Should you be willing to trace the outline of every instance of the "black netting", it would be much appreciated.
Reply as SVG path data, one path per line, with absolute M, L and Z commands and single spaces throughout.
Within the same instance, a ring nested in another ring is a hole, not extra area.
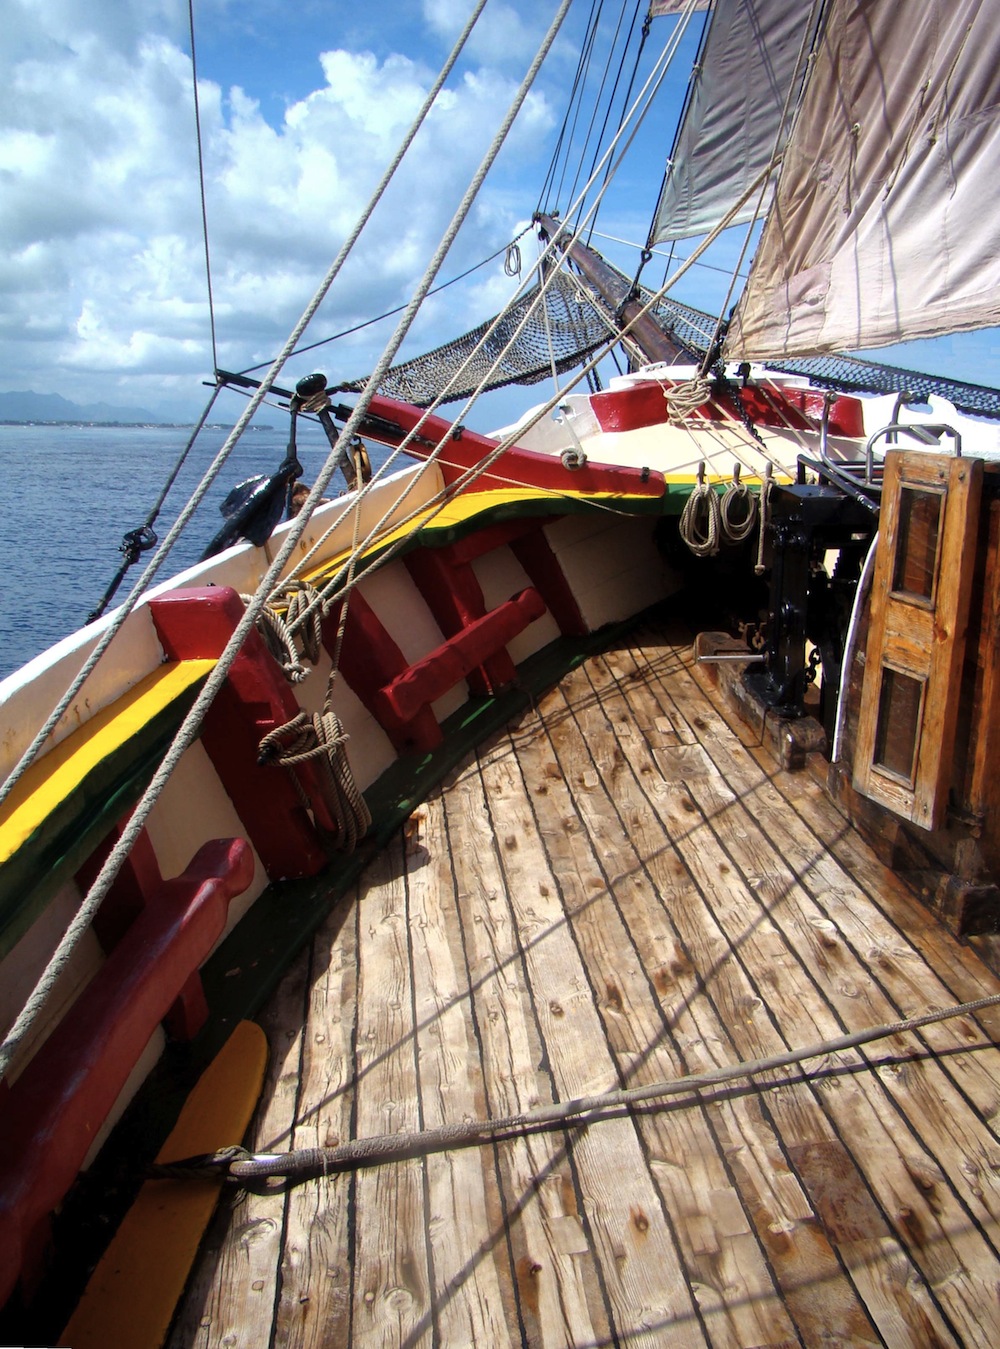
M 535 286 L 498 320 L 489 320 L 463 336 L 428 353 L 391 368 L 380 383 L 379 392 L 423 407 L 433 401 L 450 378 L 456 377 L 442 401 L 450 402 L 467 397 L 477 389 L 491 390 L 513 384 L 532 384 L 552 374 L 553 366 L 562 375 L 584 361 L 608 336 L 608 327 L 593 304 L 587 302 L 574 278 L 559 272 L 535 312 L 530 312 L 538 299 L 539 288 Z M 360 392 L 368 381 L 364 378 L 337 385 L 339 391 Z M 483 341 L 494 322 L 497 328 Z M 517 335 L 507 352 L 503 349 Z M 457 375 L 466 360 L 469 364 Z
M 613 305 L 589 294 L 575 277 L 559 272 L 536 312 L 530 312 L 539 297 L 536 285 L 501 318 L 496 329 L 477 352 L 476 348 L 495 320 L 491 320 L 459 338 L 424 355 L 389 369 L 378 392 L 422 406 L 429 405 L 474 351 L 468 365 L 443 399 L 445 403 L 468 397 L 477 388 L 489 390 L 512 384 L 533 384 L 556 372 L 563 374 L 583 363 L 607 338 L 616 325 L 616 309 L 631 293 L 631 281 L 617 271 L 618 289 Z M 808 377 L 815 385 L 849 391 L 890 394 L 905 392 L 923 399 L 934 393 L 964 412 L 1000 420 L 1000 391 L 975 384 L 927 375 L 848 356 L 826 356 L 769 363 L 771 368 Z M 650 310 L 666 334 L 698 361 L 714 339 L 716 320 L 712 315 L 664 297 Z M 360 392 L 368 380 L 364 378 L 338 385 L 338 390 Z M 652 292 L 639 286 L 638 297 L 647 303 Z M 502 350 L 524 322 L 509 350 Z

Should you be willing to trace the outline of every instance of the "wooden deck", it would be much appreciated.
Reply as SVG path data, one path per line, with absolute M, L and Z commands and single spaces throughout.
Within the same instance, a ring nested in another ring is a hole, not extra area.
M 998 982 L 974 954 L 938 926 L 852 832 L 808 774 L 784 774 L 719 707 L 685 645 L 650 630 L 578 670 L 533 713 L 467 762 L 426 806 L 418 837 L 399 844 L 367 872 L 353 903 L 337 912 L 287 977 L 263 1020 L 272 1046 L 269 1087 L 250 1145 L 262 1152 L 526 1110 L 539 1103 L 664 1079 L 797 1047 L 998 991 Z M 772 1075 L 770 1083 L 695 1094 L 583 1128 L 444 1153 L 303 1184 L 287 1193 L 242 1197 L 218 1217 L 174 1330 L 172 1346 L 507 1345 L 994 1345 L 1000 1343 L 1000 1144 L 994 1127 L 1000 1105 L 1000 1011 L 977 1020 L 960 1019 Z

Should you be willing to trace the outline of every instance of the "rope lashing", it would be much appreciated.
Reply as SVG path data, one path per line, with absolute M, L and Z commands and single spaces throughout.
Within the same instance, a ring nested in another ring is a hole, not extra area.
M 675 424 L 683 424 L 691 414 L 710 400 L 713 394 L 713 386 L 711 380 L 700 374 L 691 379 L 683 381 L 670 387 L 662 386 L 670 421 Z
M 273 730 L 262 738 L 258 751 L 258 762 L 283 766 L 289 770 L 300 800 L 308 810 L 315 807 L 294 770 L 298 766 L 309 764 L 318 770 L 322 800 L 331 824 L 321 829 L 327 844 L 336 851 L 351 853 L 371 825 L 371 813 L 355 782 L 346 753 L 347 736 L 336 714 L 329 710 L 313 714 L 303 711 L 286 724 Z
M 322 1175 L 373 1166 L 459 1146 L 471 1146 L 540 1131 L 564 1129 L 569 1124 L 584 1126 L 598 1122 L 610 1112 L 687 1093 L 695 1104 L 700 1091 L 742 1079 L 750 1079 L 813 1059 L 819 1059 L 960 1016 L 969 1016 L 1000 1003 L 1000 993 L 983 998 L 854 1032 L 809 1046 L 652 1084 L 573 1099 L 510 1116 L 480 1120 L 467 1120 L 419 1132 L 402 1132 L 349 1141 L 336 1147 L 297 1150 L 282 1154 L 251 1154 L 246 1149 L 230 1147 L 151 1170 L 155 1176 L 180 1178 L 212 1172 L 233 1183 L 261 1183 L 273 1178 L 296 1182 Z M 782 1078 L 765 1085 L 783 1085 Z
M 741 542 L 748 538 L 752 532 L 757 519 L 757 506 L 756 499 L 751 489 L 741 481 L 740 464 L 734 465 L 732 482 L 724 493 L 719 504 L 721 527 L 726 538 L 735 543 Z
M 706 481 L 704 462 L 698 468 L 698 480 L 686 502 L 679 523 L 679 531 L 682 539 L 696 556 L 708 557 L 718 554 L 721 544 L 721 517 L 719 499 L 714 487 Z
M 761 576 L 767 570 L 764 559 L 766 531 L 769 523 L 770 511 L 770 497 L 773 484 L 773 471 L 772 466 L 769 462 L 765 468 L 765 475 L 761 484 L 759 506 L 759 529 L 757 555 L 754 571 L 756 575 Z

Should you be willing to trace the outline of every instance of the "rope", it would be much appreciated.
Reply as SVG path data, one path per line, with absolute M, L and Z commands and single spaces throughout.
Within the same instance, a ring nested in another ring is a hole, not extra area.
M 700 476 L 685 505 L 679 521 L 679 531 L 682 539 L 696 556 L 708 557 L 718 554 L 721 544 L 721 516 L 718 496 L 714 488 Z
M 515 1115 L 482 1120 L 470 1120 L 417 1132 L 403 1132 L 353 1140 L 332 1148 L 299 1149 L 283 1154 L 254 1154 L 232 1147 L 172 1164 L 166 1169 L 154 1168 L 154 1174 L 181 1177 L 191 1174 L 203 1175 L 212 1168 L 232 1182 L 260 1181 L 275 1177 L 300 1180 L 319 1175 L 362 1168 L 458 1146 L 477 1145 L 531 1132 L 563 1129 L 567 1124 L 583 1126 L 598 1122 L 607 1112 L 685 1094 L 694 1095 L 708 1088 L 743 1079 L 750 1079 L 813 1059 L 822 1058 L 960 1016 L 969 1016 L 1000 1003 L 1000 993 L 890 1023 L 868 1028 L 805 1047 L 652 1084 L 559 1102 Z
M 768 463 L 764 479 L 761 485 L 759 503 L 759 529 L 757 555 L 754 570 L 757 576 L 763 575 L 767 570 L 764 558 L 766 533 L 770 520 L 770 498 L 773 482 L 771 467 Z
M 321 796 L 333 825 L 332 830 L 315 821 L 329 848 L 351 854 L 370 826 L 372 818 L 366 802 L 357 788 L 346 753 L 347 736 L 338 717 L 330 710 L 321 713 L 309 714 L 304 710 L 283 726 L 274 729 L 262 738 L 258 752 L 259 762 L 283 767 L 291 771 L 292 780 L 302 803 L 308 809 L 315 810 L 315 803 L 306 791 L 294 769 L 301 765 L 312 765 L 319 774 Z
M 140 833 L 157 798 L 183 754 L 197 736 L 203 717 L 224 681 L 268 593 L 291 556 L 313 510 L 337 465 L 331 454 L 315 483 L 301 519 L 296 519 L 245 614 L 177 734 L 160 767 L 133 811 L 128 823 L 0 1047 L 0 1073 L 4 1073 L 49 1000 L 56 985 Z M 232 430 L 192 499 L 64 696 L 0 790 L 1 804 L 31 763 L 139 599 L 180 532 L 208 490 L 318 308 L 389 183 L 454 64 L 486 2 L 479 0 L 402 144 L 349 237 Z M 539 66 L 565 16 L 568 0 L 564 1 L 525 83 L 520 89 L 512 109 L 427 272 L 425 282 L 412 301 L 380 361 L 379 377 L 389 365 L 411 324 L 414 315 L 482 181 L 530 87 Z M 350 435 L 358 427 L 371 398 L 362 395 L 348 424 Z
M 756 499 L 752 491 L 741 479 L 738 468 L 734 472 L 733 480 L 723 495 L 719 505 L 720 517 L 722 531 L 726 538 L 735 543 L 741 542 L 750 536 L 756 523 L 757 511 Z M 734 508 L 738 502 L 742 516 L 734 516 Z
M 203 233 L 206 279 L 213 365 L 213 371 L 217 369 L 218 363 L 214 303 L 211 268 L 203 151 L 197 77 L 195 31 L 193 0 L 188 0 L 188 9 L 191 55 L 193 106 L 194 110 L 200 198 Z
M 691 414 L 711 399 L 713 395 L 712 382 L 700 373 L 689 380 L 683 381 L 669 388 L 661 385 L 667 405 L 670 421 L 675 424 L 680 424 L 687 420 Z

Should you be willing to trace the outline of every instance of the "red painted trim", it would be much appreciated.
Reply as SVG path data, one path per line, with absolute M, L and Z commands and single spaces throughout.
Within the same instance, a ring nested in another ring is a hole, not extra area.
M 442 741 L 442 733 L 430 707 L 423 707 L 410 719 L 400 719 L 378 699 L 378 690 L 408 669 L 408 661 L 359 590 L 355 589 L 350 596 L 339 666 L 342 677 L 370 713 L 381 725 L 398 753 L 416 751 L 427 752 Z M 331 653 L 335 652 L 340 609 L 335 606 L 323 620 L 323 645 Z
M 285 769 L 258 762 L 258 747 L 264 735 L 296 716 L 301 709 L 279 668 L 254 629 L 249 634 L 203 724 L 201 740 L 271 879 L 315 875 L 328 860 L 315 828 Z M 245 612 L 242 599 L 229 587 L 206 587 L 172 592 L 150 602 L 150 609 L 160 641 L 170 660 L 218 658 Z M 326 816 L 315 770 L 306 764 L 295 770 L 314 808 L 318 825 L 333 829 L 333 823 Z
M 74 1180 L 91 1145 L 155 1029 L 184 990 L 223 932 L 230 900 L 247 889 L 255 873 L 252 852 L 243 839 L 227 839 L 204 844 L 181 876 L 164 883 L 64 1018 L 1 1101 L 6 1145 L 0 1153 L 0 1305 L 9 1296 L 22 1270 L 22 1260 L 43 1248 L 49 1214 L 58 1206 Z
M 680 380 L 648 380 L 631 385 L 627 388 L 590 395 L 591 406 L 603 432 L 622 432 L 665 423 L 669 418 L 664 390 L 676 387 Z M 818 432 L 822 417 L 824 395 L 822 391 L 808 389 L 771 387 L 766 390 L 751 385 L 746 387 L 738 386 L 740 400 L 755 425 L 780 428 L 786 425 L 799 430 Z M 840 394 L 831 403 L 829 433 L 835 436 L 864 437 L 863 412 L 860 399 Z M 736 412 L 727 399 L 710 401 L 690 414 L 691 419 L 719 423 L 737 421 Z
M 405 558 L 406 565 L 443 635 L 450 640 L 486 615 L 487 610 L 482 589 L 470 564 L 456 562 L 452 549 L 445 547 L 417 550 Z M 472 668 L 467 675 L 470 692 L 484 697 L 510 683 L 514 676 L 514 664 L 504 648 L 489 655 L 481 668 Z
M 582 494 L 607 492 L 656 499 L 663 497 L 665 486 L 662 474 L 638 469 L 588 463 L 581 469 L 571 470 L 564 468 L 559 457 L 515 447 L 499 457 L 492 470 L 476 480 L 468 489 L 473 492 L 491 491 L 516 486 Z M 496 449 L 495 440 L 451 423 L 435 415 L 428 415 L 421 426 L 420 441 L 408 447 L 408 452 L 419 458 L 426 458 L 439 441 L 456 433 L 443 450 L 440 462 L 446 485 L 455 482 L 465 470 L 475 466 Z M 375 394 L 370 405 L 370 413 L 396 423 L 405 434 L 426 416 L 424 411 L 409 404 Z M 372 437 L 397 446 L 404 435 L 380 434 Z
M 535 589 L 527 588 L 474 623 L 420 660 L 379 692 L 377 700 L 403 721 L 412 718 L 422 706 L 428 705 L 440 697 L 545 612 L 544 601 Z
M 511 549 L 532 583 L 542 596 L 562 635 L 567 636 L 584 636 L 589 631 L 572 589 L 558 560 L 550 545 L 543 529 L 538 528 L 511 542 Z

